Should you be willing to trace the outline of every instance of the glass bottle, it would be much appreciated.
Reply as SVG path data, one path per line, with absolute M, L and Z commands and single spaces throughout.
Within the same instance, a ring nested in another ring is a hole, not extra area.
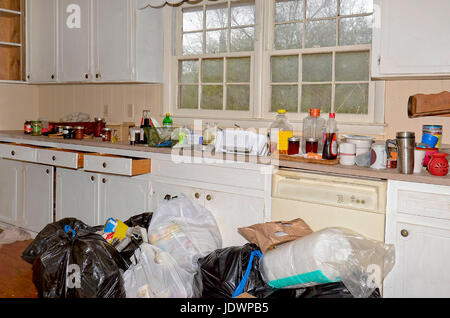
M 270 149 L 270 153 L 288 154 L 288 139 L 293 137 L 293 126 L 289 122 L 286 116 L 286 110 L 280 109 L 275 119 L 270 126 L 269 131 Z
M 303 124 L 303 142 L 302 149 L 304 153 L 322 153 L 323 149 L 323 134 L 325 123 L 325 119 L 320 117 L 320 109 L 316 108 L 311 108 L 310 113 L 308 117 L 304 119 Z
M 167 113 L 166 116 L 163 121 L 163 126 L 168 128 L 172 128 L 173 126 L 173 121 L 170 116 L 170 113 Z

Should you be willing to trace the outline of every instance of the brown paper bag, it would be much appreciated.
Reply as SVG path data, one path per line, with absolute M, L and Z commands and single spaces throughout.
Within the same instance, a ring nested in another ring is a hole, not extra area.
M 299 218 L 291 221 L 279 221 L 256 224 L 251 226 L 238 229 L 238 232 L 247 239 L 250 243 L 254 243 L 260 247 L 262 253 L 264 253 L 277 245 L 289 242 L 313 233 L 312 229 L 301 219 Z

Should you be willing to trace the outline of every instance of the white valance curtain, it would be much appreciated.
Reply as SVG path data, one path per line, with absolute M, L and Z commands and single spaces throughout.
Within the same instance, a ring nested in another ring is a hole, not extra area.
M 143 8 L 147 7 L 151 7 L 156 8 L 162 7 L 166 5 L 177 5 L 187 1 L 189 0 L 145 0 L 140 2 L 143 4 Z

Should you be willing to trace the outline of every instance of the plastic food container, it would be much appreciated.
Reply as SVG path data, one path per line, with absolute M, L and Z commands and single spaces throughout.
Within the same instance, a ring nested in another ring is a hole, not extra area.
M 357 165 L 363 167 L 370 167 L 370 157 L 371 149 L 373 142 L 373 137 L 354 135 L 343 135 L 347 143 L 352 143 L 356 145 L 356 156 L 355 160 Z

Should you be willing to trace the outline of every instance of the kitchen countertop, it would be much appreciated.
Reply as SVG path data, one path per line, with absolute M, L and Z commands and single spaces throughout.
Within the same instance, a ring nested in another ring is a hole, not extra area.
M 303 171 L 312 172 L 327 173 L 359 177 L 422 183 L 450 186 L 450 175 L 443 177 L 432 176 L 426 170 L 419 174 L 406 175 L 398 173 L 397 170 L 392 169 L 380 170 L 355 166 L 329 165 L 299 162 L 286 161 L 282 160 L 278 161 L 274 161 L 269 157 L 259 157 L 244 155 L 237 155 L 209 152 L 193 151 L 189 154 L 184 153 L 184 157 L 189 155 L 206 159 L 210 159 L 223 160 L 266 165 L 272 164 L 281 168 L 299 169 Z M 88 147 L 104 148 L 106 153 L 122 155 L 126 152 L 131 152 L 130 156 L 139 156 L 148 157 L 154 154 L 166 156 L 172 154 L 179 155 L 183 155 L 183 151 L 166 148 L 147 147 L 141 145 L 131 146 L 128 142 L 114 143 L 110 143 L 102 142 L 100 138 L 92 139 L 77 140 L 61 139 L 53 139 L 43 136 L 34 136 L 26 135 L 21 131 L 0 131 L 0 141 L 13 142 L 51 147 L 64 146 L 65 149 L 84 150 L 79 148 Z

